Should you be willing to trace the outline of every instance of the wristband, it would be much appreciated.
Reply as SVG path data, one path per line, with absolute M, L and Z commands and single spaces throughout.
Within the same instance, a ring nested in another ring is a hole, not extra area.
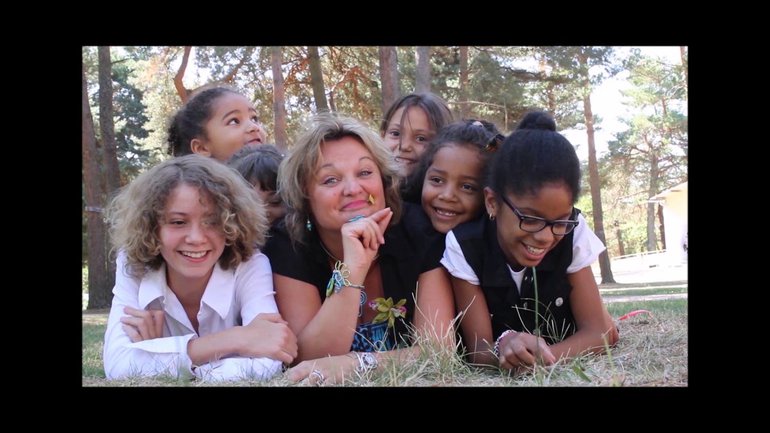
M 499 358 L 499 347 L 500 343 L 503 338 L 504 337 L 510 333 L 518 333 L 518 332 L 514 330 L 509 329 L 505 331 L 496 339 L 493 350 L 494 355 Z

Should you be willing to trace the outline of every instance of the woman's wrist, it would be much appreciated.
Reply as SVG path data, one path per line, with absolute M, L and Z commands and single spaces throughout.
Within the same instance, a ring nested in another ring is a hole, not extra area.
M 364 374 L 368 372 L 377 368 L 379 364 L 377 357 L 371 352 L 350 352 L 349 355 L 356 360 L 356 364 L 355 369 L 360 374 Z
M 350 287 L 364 291 L 365 289 L 363 283 L 364 277 L 360 277 L 361 285 L 350 281 L 351 273 L 345 262 L 337 261 L 335 264 L 330 280 L 327 286 L 326 295 L 327 297 L 340 292 L 343 287 Z

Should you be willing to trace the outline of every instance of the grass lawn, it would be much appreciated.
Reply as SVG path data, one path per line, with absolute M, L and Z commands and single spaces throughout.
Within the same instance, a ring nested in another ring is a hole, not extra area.
M 688 319 L 686 299 L 672 299 L 608 303 L 608 309 L 614 318 L 637 309 L 648 309 L 652 314 L 641 314 L 620 322 L 620 342 L 607 354 L 580 357 L 569 361 L 562 361 L 549 368 L 539 368 L 531 373 L 513 377 L 500 370 L 474 368 L 463 362 L 454 352 L 426 347 L 418 360 L 398 364 L 382 365 L 375 375 L 352 378 L 346 381 L 345 386 L 578 386 L 586 387 L 623 386 L 688 386 Z M 103 340 L 107 313 L 102 311 L 94 315 L 83 311 L 82 386 L 218 386 L 204 382 L 179 382 L 173 379 L 130 379 L 118 381 L 106 381 L 103 370 L 102 357 Z M 226 384 L 233 386 L 299 386 L 290 383 L 282 374 L 266 382 L 238 382 Z

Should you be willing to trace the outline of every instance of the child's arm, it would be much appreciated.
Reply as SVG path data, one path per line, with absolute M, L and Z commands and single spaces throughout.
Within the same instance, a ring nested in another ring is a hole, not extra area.
M 187 355 L 187 343 L 195 334 L 172 337 L 164 337 L 132 343 L 131 339 L 123 328 L 122 318 L 128 316 L 124 311 L 126 307 L 141 309 L 138 298 L 140 279 L 129 276 L 125 271 L 126 258 L 125 253 L 119 252 L 116 264 L 116 282 L 113 291 L 114 295 L 106 329 L 103 354 L 105 374 L 108 379 L 116 379 L 134 376 L 153 376 L 167 374 L 176 377 L 192 377 L 191 361 Z
M 440 266 L 421 273 L 418 279 L 418 287 L 416 293 L 416 310 L 413 317 L 415 329 L 421 338 L 419 341 L 431 341 L 446 347 L 455 347 L 454 329 L 452 321 L 454 317 L 455 309 L 451 284 L 448 273 L 444 267 Z
M 474 364 L 498 365 L 498 361 L 492 352 L 494 343 L 493 334 L 489 312 L 485 297 L 480 287 L 460 278 L 452 277 L 452 284 L 457 310 L 461 313 L 460 328 L 469 353 L 470 362 Z
M 576 273 L 568 274 L 569 281 L 572 286 L 570 297 L 570 302 L 577 329 L 576 333 L 560 342 L 549 347 L 557 358 L 576 356 L 587 351 L 594 353 L 603 351 L 607 345 L 612 346 L 617 342 L 617 332 L 613 323 L 602 302 L 594 276 L 589 265 Z
M 199 365 L 194 370 L 196 376 L 205 380 L 234 380 L 249 379 L 266 380 L 281 371 L 283 362 L 290 363 L 296 353 L 296 343 L 293 335 L 278 313 L 265 313 L 257 317 L 248 326 L 238 326 L 190 340 L 188 344 L 188 352 L 193 364 Z M 282 347 L 279 353 L 266 354 L 267 348 Z
M 243 378 L 267 378 L 280 371 L 282 363 L 291 363 L 297 354 L 296 337 L 278 312 L 274 297 L 271 268 L 268 258 L 260 252 L 256 252 L 249 260 L 242 263 L 236 271 L 235 282 L 235 302 L 239 305 L 243 326 L 236 326 L 223 331 L 201 337 L 190 341 L 188 351 L 194 364 L 203 366 L 212 364 L 203 369 L 196 369 L 196 374 L 203 378 L 212 378 L 218 380 Z M 219 359 L 229 355 L 234 357 L 227 361 Z

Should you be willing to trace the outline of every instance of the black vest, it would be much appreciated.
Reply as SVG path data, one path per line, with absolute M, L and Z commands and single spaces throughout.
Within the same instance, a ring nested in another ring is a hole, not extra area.
M 566 271 L 572 260 L 573 241 L 574 231 L 565 236 L 554 249 L 550 250 L 536 268 L 526 268 L 520 294 L 507 266 L 506 260 L 497 240 L 496 222 L 483 217 L 463 224 L 452 230 L 468 263 L 477 275 L 489 309 L 494 339 L 507 329 L 532 333 L 537 329 L 542 337 L 551 345 L 573 334 L 576 329 L 569 298 L 571 290 Z M 535 293 L 535 273 L 537 281 L 537 293 Z

